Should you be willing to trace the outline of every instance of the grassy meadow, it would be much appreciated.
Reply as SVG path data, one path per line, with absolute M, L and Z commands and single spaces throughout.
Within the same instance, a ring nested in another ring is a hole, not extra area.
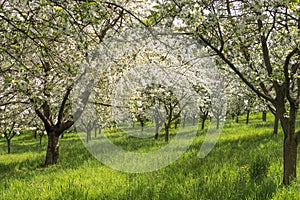
M 127 173 L 114 170 L 102 164 L 87 151 L 77 133 L 67 133 L 60 141 L 60 163 L 46 168 L 41 167 L 45 159 L 46 137 L 42 139 L 43 143 L 40 147 L 38 139 L 34 139 L 33 134 L 22 134 L 13 138 L 10 156 L 6 152 L 6 144 L 3 137 L 0 141 L 0 199 L 6 200 L 17 199 L 58 199 L 91 199 L 126 200 L 131 199 L 136 200 L 141 199 L 145 200 L 200 199 L 207 200 L 228 199 L 232 200 L 253 199 L 299 199 L 300 195 L 299 183 L 295 182 L 290 187 L 281 187 L 283 169 L 282 158 L 283 135 L 281 129 L 277 137 L 272 137 L 272 128 L 273 118 L 269 112 L 267 122 L 261 122 L 261 113 L 251 113 L 250 122 L 247 126 L 242 115 L 238 124 L 228 120 L 222 129 L 222 133 L 214 149 L 204 158 L 200 159 L 198 155 L 201 145 L 205 137 L 205 131 L 198 131 L 197 136 L 188 150 L 176 161 L 164 168 L 153 172 L 143 173 Z M 145 152 L 160 148 L 165 145 L 163 134 L 156 142 L 153 138 L 141 139 L 132 138 L 126 135 L 120 136 L 116 133 L 106 131 L 110 136 L 112 141 L 127 150 Z M 298 173 L 300 173 L 300 164 L 298 164 Z M 171 139 L 175 136 L 171 134 Z

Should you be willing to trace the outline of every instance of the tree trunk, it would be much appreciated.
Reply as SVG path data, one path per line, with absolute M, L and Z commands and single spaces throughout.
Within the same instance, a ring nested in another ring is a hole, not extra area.
M 89 129 L 89 133 L 88 136 L 89 142 L 92 138 L 92 135 L 91 137 L 92 133 L 92 129 L 93 128 Z
M 156 123 L 155 134 L 154 138 L 157 139 L 158 139 L 158 137 L 159 127 L 160 127 L 158 123 Z
M 286 137 L 284 141 L 284 173 L 283 184 L 285 185 L 289 185 L 293 179 L 294 180 L 296 177 L 296 173 L 297 155 L 297 145 L 298 147 L 296 140 L 293 139 L 289 137 Z
M 239 123 L 239 115 L 236 115 L 236 117 L 235 122 L 238 123 Z
M 47 148 L 46 157 L 45 166 L 58 163 L 59 153 L 59 138 L 54 131 L 49 131 L 47 135 L 48 135 L 48 144 Z
M 95 126 L 94 131 L 94 136 L 96 139 L 97 135 L 97 128 Z
M 203 130 L 205 126 L 206 117 L 202 117 L 201 130 Z
M 247 110 L 246 117 L 246 124 L 249 124 L 249 122 L 250 110 Z
M 11 152 L 11 139 L 7 139 L 7 153 L 10 154 Z
M 297 108 L 293 105 L 291 105 L 290 108 L 289 118 L 285 118 L 283 114 L 279 115 L 280 117 L 281 126 L 283 130 L 284 134 L 283 154 L 284 166 L 284 171 L 283 184 L 285 185 L 289 185 L 296 177 L 297 152 L 298 140 L 298 131 L 296 134 L 295 131 L 296 118 Z
M 268 111 L 263 111 L 262 114 L 262 121 L 266 122 L 267 112 Z
M 168 142 L 169 140 L 169 125 L 165 123 L 165 142 Z
M 140 121 L 141 127 L 141 132 L 143 132 L 144 128 L 144 121 Z
M 185 128 L 186 122 L 187 114 L 184 114 L 183 123 L 182 122 L 182 127 Z M 176 119 L 176 121 L 177 121 L 177 120 Z
M 86 138 L 86 142 L 88 143 L 91 139 L 91 133 L 92 129 L 88 128 L 90 129 L 87 129 L 87 131 L 86 135 L 87 133 Z
M 277 136 L 278 132 L 279 123 L 279 119 L 275 114 L 274 120 L 273 135 L 276 136 Z
M 177 129 L 178 128 L 179 120 L 177 119 L 176 118 L 174 128 Z M 184 118 L 183 125 L 183 129 L 185 126 L 185 120 Z

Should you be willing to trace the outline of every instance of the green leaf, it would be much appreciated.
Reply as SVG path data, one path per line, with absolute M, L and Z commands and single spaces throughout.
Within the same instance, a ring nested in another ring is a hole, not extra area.
M 149 19 L 145 20 L 141 20 L 144 24 L 149 25 L 151 25 L 151 23 Z
M 56 11 L 60 11 L 64 9 L 63 8 L 59 6 L 54 6 L 54 8 Z
M 92 6 L 97 5 L 97 3 L 95 2 L 89 2 L 89 5 Z

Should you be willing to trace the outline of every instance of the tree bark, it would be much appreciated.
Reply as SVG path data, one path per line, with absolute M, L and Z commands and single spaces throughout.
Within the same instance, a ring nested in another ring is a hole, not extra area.
M 265 122 L 266 122 L 267 115 L 267 111 L 263 111 L 262 114 L 262 121 Z
M 169 124 L 165 123 L 165 142 L 168 142 L 169 140 Z
M 47 135 L 48 135 L 48 144 L 47 148 L 46 157 L 45 166 L 58 163 L 59 153 L 59 134 L 57 134 L 53 131 L 49 131 Z
M 202 120 L 201 126 L 201 130 L 203 130 L 205 126 L 205 122 L 208 116 L 208 110 L 207 112 L 203 112 L 202 116 L 201 114 L 200 116 Z
M 204 117 L 203 116 L 201 126 L 201 130 L 203 130 L 205 126 L 205 124 L 206 118 Z
M 296 173 L 297 155 L 297 146 L 298 146 L 296 141 L 289 137 L 286 137 L 284 141 L 284 175 L 283 184 L 285 185 L 289 185 L 296 177 Z
M 91 139 L 91 133 L 92 129 L 88 128 L 90 129 L 87 129 L 86 142 L 89 142 Z
M 281 112 L 280 117 L 281 126 L 283 130 L 284 134 L 283 154 L 284 166 L 284 171 L 283 184 L 285 185 L 289 185 L 296 177 L 297 152 L 298 143 L 299 143 L 298 137 L 298 133 L 299 132 L 295 133 L 295 127 L 296 119 L 297 107 L 292 104 L 290 108 L 289 118 L 285 118 Z
M 10 154 L 11 152 L 11 139 L 7 139 L 7 153 Z
M 250 110 L 247 110 L 246 117 L 246 124 L 249 124 L 249 122 Z
M 275 114 L 274 120 L 273 135 L 276 136 L 277 136 L 278 132 L 279 123 L 279 119 Z
M 145 131 L 144 130 L 144 121 L 142 119 L 140 122 L 141 128 L 141 132 Z

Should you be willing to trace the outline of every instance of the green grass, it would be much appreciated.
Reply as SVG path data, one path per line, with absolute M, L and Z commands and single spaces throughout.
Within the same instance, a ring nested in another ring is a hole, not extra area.
M 102 164 L 86 150 L 78 135 L 74 133 L 65 134 L 64 138 L 60 140 L 60 164 L 46 168 L 42 167 L 45 155 L 46 139 L 44 137 L 42 147 L 30 134 L 17 136 L 12 141 L 12 153 L 7 156 L 4 138 L 0 139 L 0 199 L 110 199 L 144 199 L 209 199 L 213 200 L 220 199 L 299 199 L 300 194 L 299 185 L 296 181 L 289 187 L 281 187 L 283 167 L 282 162 L 282 134 L 280 130 L 278 137 L 272 137 L 272 118 L 270 113 L 267 122 L 260 122 L 261 114 L 252 114 L 249 125 L 244 124 L 244 116 L 240 117 L 240 123 L 236 124 L 229 120 L 222 129 L 222 134 L 213 150 L 203 159 L 198 158 L 198 154 L 205 135 L 205 131 L 199 131 L 196 138 L 186 153 L 177 160 L 165 168 L 153 172 L 143 173 L 127 173 L 114 170 Z M 157 142 L 153 138 L 144 139 L 134 138 L 126 134 L 113 133 L 107 132 L 113 142 L 126 150 L 140 152 L 153 151 L 166 145 L 162 135 Z M 171 141 L 175 133 L 171 133 Z M 253 177 L 258 174 L 257 178 Z

